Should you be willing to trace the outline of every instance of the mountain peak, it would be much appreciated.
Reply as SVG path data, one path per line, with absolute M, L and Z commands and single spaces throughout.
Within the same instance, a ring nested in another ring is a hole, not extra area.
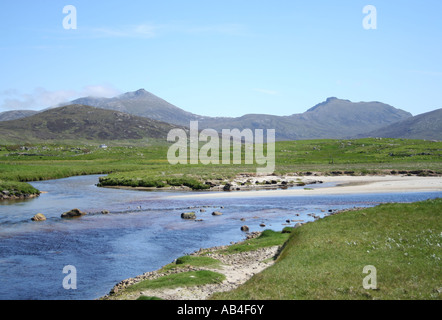
M 134 92 L 135 95 L 143 95 L 147 93 L 149 93 L 144 89 L 142 88 Z
M 152 94 L 144 89 L 142 88 L 132 92 L 127 92 L 121 95 L 120 98 L 140 98 L 148 96 L 152 96 Z
M 308 112 L 313 111 L 332 102 L 337 101 L 349 101 L 347 100 L 343 100 L 339 99 L 336 97 L 329 97 L 325 100 L 327 101 L 320 102 L 322 103 L 317 104 L 311 108 L 306 111 Z

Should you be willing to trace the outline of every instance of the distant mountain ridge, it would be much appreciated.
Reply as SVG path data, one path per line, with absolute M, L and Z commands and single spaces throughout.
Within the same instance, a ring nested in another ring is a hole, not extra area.
M 259 128 L 264 129 L 276 129 L 277 140 L 293 140 L 316 139 L 339 138 L 350 138 L 356 135 L 377 129 L 412 116 L 410 113 L 379 102 L 362 102 L 354 103 L 348 100 L 344 100 L 332 97 L 300 114 L 295 114 L 288 116 L 277 116 L 257 114 L 246 115 L 238 118 L 204 118 L 199 127 L 208 128 L 213 128 L 219 130 L 223 128 L 237 127 L 240 129 L 250 128 L 255 129 Z
M 442 140 L 442 108 L 436 110 L 418 115 L 379 129 L 359 136 L 360 137 L 375 137 L 396 138 L 415 139 L 438 140 Z
M 68 104 L 81 104 L 124 112 L 182 126 L 189 126 L 190 121 L 199 121 L 199 129 L 212 128 L 219 131 L 223 129 L 276 129 L 276 140 L 285 140 L 341 138 L 348 138 L 371 131 L 404 119 L 411 117 L 411 113 L 401 110 L 380 102 L 362 102 L 354 103 L 350 101 L 331 97 L 302 113 L 285 116 L 279 116 L 260 114 L 250 114 L 239 117 L 208 117 L 194 114 L 181 109 L 143 89 L 126 93 L 113 98 L 99 98 L 87 97 L 74 100 Z
M 86 105 L 98 108 L 112 110 L 180 126 L 189 126 L 190 121 L 199 121 L 199 129 L 212 128 L 220 132 L 223 129 L 276 129 L 276 140 L 338 139 L 353 138 L 365 136 L 369 133 L 381 135 L 385 133 L 382 129 L 412 118 L 412 114 L 384 103 L 378 102 L 354 102 L 334 97 L 330 97 L 301 113 L 284 116 L 278 116 L 267 114 L 249 114 L 239 117 L 211 117 L 194 114 L 181 109 L 143 89 L 122 94 L 112 98 L 85 97 L 74 100 L 62 105 Z M 439 136 L 437 134 L 426 135 L 421 132 L 418 136 L 413 133 L 405 136 L 412 138 L 423 136 Z M 423 130 L 434 130 L 430 127 L 423 128 Z M 433 127 L 438 125 L 434 122 Z

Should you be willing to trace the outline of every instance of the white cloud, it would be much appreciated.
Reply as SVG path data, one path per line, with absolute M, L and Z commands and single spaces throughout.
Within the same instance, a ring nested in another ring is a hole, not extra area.
M 84 87 L 80 90 L 65 90 L 49 91 L 40 87 L 34 89 L 32 93 L 22 93 L 15 89 L 8 89 L 0 92 L 0 96 L 3 100 L 0 106 L 0 111 L 13 110 L 39 110 L 58 105 L 58 104 L 70 101 L 80 97 L 90 96 L 99 97 L 113 97 L 121 93 L 120 91 L 108 85 L 90 85 Z

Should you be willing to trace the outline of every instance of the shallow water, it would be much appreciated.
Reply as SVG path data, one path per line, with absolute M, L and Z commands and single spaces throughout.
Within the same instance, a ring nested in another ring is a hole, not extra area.
M 17 202 L 0 203 L 0 299 L 94 299 L 107 294 L 116 283 L 124 279 L 157 269 L 183 255 L 201 248 L 228 244 L 232 241 L 244 240 L 245 235 L 239 228 L 246 223 L 252 232 L 270 228 L 278 231 L 286 226 L 286 219 L 314 220 L 309 214 L 314 213 L 322 217 L 328 210 L 377 205 L 382 202 L 409 202 L 441 197 L 441 192 L 394 194 L 338 195 L 299 197 L 301 196 L 218 199 L 209 197 L 202 199 L 170 199 L 169 196 L 179 193 L 170 191 L 147 192 L 104 188 L 97 188 L 98 176 L 83 176 L 32 183 L 37 189 L 48 192 L 35 199 Z M 68 265 L 74 266 L 77 271 L 77 290 L 65 290 L 62 285 L 64 277 L 63 268 Z M 86 211 L 88 215 L 75 219 L 61 219 L 60 214 L 74 208 Z M 181 212 L 195 211 L 200 222 L 180 219 Z M 43 213 L 48 219 L 43 222 L 34 222 L 29 219 L 37 213 Z M 214 210 L 223 212 L 223 216 L 211 216 Z M 110 214 L 102 215 L 100 210 L 110 210 Z M 266 224 L 265 228 L 258 226 L 262 223 Z M 207 212 L 198 212 L 203 207 Z

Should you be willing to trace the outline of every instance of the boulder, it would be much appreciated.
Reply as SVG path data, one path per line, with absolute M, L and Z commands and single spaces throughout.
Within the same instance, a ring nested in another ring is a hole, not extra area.
M 111 213 L 107 210 L 103 210 L 102 209 L 101 214 L 108 214 Z
M 45 221 L 46 219 L 46 218 L 43 214 L 39 213 L 35 215 L 33 215 L 35 216 L 30 219 L 33 221 Z
M 249 231 L 249 227 L 245 225 L 241 227 L 241 231 L 248 232 Z
M 4 190 L 2 191 L 3 195 L 9 196 L 10 194 L 11 193 L 7 190 Z
M 192 220 L 196 219 L 196 216 L 194 212 L 186 212 L 188 213 L 183 213 L 181 214 L 181 218 L 184 219 Z
M 73 209 L 69 211 L 62 214 L 61 217 L 62 218 L 68 218 L 79 217 L 85 215 L 86 215 L 86 213 L 81 211 L 82 210 L 77 209 Z
M 222 215 L 222 213 L 217 211 L 215 211 L 213 212 L 212 213 L 213 216 L 218 216 Z

